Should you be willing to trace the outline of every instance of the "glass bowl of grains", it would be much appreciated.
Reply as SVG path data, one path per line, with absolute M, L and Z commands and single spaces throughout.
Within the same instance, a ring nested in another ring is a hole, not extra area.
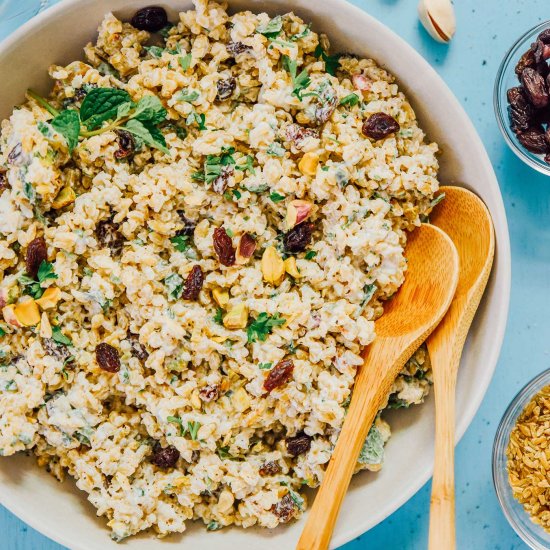
M 550 369 L 538 375 L 519 392 L 508 407 L 498 427 L 493 448 L 493 481 L 500 504 L 508 521 L 516 532 L 532 549 L 543 550 L 550 548 Z

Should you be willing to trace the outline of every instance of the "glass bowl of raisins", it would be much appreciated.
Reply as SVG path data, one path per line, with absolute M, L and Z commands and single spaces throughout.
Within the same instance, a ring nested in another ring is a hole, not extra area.
M 499 127 L 506 141 L 516 155 L 528 165 L 542 173 L 550 176 L 550 20 L 538 25 L 523 35 L 511 48 L 505 57 L 499 69 L 494 92 L 494 106 Z

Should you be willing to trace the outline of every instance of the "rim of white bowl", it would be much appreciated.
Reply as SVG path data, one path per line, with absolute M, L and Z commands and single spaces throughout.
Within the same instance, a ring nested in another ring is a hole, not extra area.
M 429 63 L 408 43 L 388 27 L 366 12 L 344 0 L 324 0 L 333 4 L 335 8 L 352 12 L 357 18 L 369 20 L 369 24 L 376 27 L 403 48 L 407 49 L 416 62 L 440 82 L 441 90 L 449 104 L 453 105 L 456 112 L 460 114 L 463 126 L 468 130 L 470 137 L 477 145 L 483 156 L 487 176 L 492 182 L 490 187 L 495 203 L 494 219 L 498 214 L 500 234 L 495 231 L 498 257 L 504 262 L 499 275 L 503 280 L 503 287 L 501 307 L 504 314 L 494 321 L 493 343 L 488 364 L 477 384 L 478 391 L 467 414 L 462 414 L 457 423 L 456 432 L 456 444 L 460 440 L 480 407 L 497 365 L 506 329 L 509 310 L 511 283 L 511 258 L 508 226 L 502 197 L 495 173 L 485 148 L 471 120 L 450 89 Z M 398 509 L 421 489 L 433 474 L 433 458 L 425 464 L 421 475 L 403 491 L 401 497 L 390 504 L 380 507 L 377 514 L 369 517 L 369 526 L 359 524 L 354 528 L 335 533 L 329 548 L 334 549 L 354 539 L 374 527 Z M 45 25 L 59 13 L 72 6 L 93 1 L 94 0 L 61 0 L 29 20 L 0 43 L 0 57 L 22 37 L 40 26 Z M 0 488 L 0 503 L 31 527 L 53 540 L 74 550 L 87 550 L 84 543 L 75 543 L 56 532 L 54 527 L 40 522 L 20 506 L 5 502 Z

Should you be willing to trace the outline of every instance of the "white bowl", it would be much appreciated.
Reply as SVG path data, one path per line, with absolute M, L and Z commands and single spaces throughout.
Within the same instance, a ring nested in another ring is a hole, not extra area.
M 480 405 L 496 365 L 506 325 L 510 288 L 510 251 L 507 224 L 500 190 L 487 154 L 472 124 L 454 96 L 427 62 L 400 38 L 366 13 L 342 0 L 230 0 L 231 8 L 276 14 L 292 10 L 328 34 L 335 51 L 347 51 L 372 57 L 394 74 L 413 105 L 424 129 L 442 148 L 440 180 L 447 185 L 464 185 L 481 196 L 491 210 L 496 230 L 497 254 L 489 286 L 467 342 L 459 375 L 457 403 L 457 429 L 459 437 L 463 434 Z M 9 115 L 12 106 L 21 102 L 27 86 L 46 93 L 50 84 L 46 70 L 51 63 L 63 64 L 82 57 L 82 46 L 95 36 L 97 26 L 107 11 L 127 19 L 139 7 L 156 3 L 171 9 L 170 16 L 191 6 L 189 0 L 64 0 L 30 21 L 0 45 L 0 119 Z M 428 480 L 433 468 L 433 403 L 430 399 L 425 405 L 397 413 L 390 420 L 394 433 L 387 447 L 385 466 L 379 474 L 363 473 L 355 477 L 343 506 L 332 542 L 333 548 L 342 545 L 379 523 L 405 502 Z M 0 502 L 23 520 L 47 536 L 72 549 L 85 550 L 121 549 L 110 537 L 103 518 L 97 519 L 92 506 L 70 481 L 60 485 L 29 458 L 21 456 L 0 459 Z M 292 548 L 304 523 L 299 522 L 273 530 L 228 528 L 217 532 L 206 532 L 203 526 L 191 524 L 185 534 L 159 541 L 149 534 L 129 539 L 124 545 L 130 550 L 170 548 L 179 543 L 195 550 L 217 549 L 234 550 L 252 549 L 277 550 Z

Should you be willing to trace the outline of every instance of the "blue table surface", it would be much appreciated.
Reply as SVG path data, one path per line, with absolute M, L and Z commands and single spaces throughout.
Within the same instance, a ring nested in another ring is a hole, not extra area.
M 498 505 L 491 480 L 491 448 L 495 431 L 506 406 L 520 388 L 534 375 L 550 366 L 550 332 L 545 305 L 550 307 L 550 217 L 550 180 L 525 166 L 508 149 L 498 131 L 492 108 L 492 90 L 498 66 L 508 48 L 525 30 L 550 17 L 549 0 L 463 0 L 456 2 L 457 34 L 450 46 L 436 44 L 422 29 L 416 16 L 416 0 L 355 0 L 354 3 L 393 29 L 426 58 L 453 90 L 473 121 L 487 149 L 497 174 L 504 199 L 510 229 L 513 264 L 511 307 L 507 331 L 497 370 L 480 410 L 457 448 L 456 467 L 458 548 L 474 550 L 506 550 L 527 548 L 509 527 Z M 376 527 L 343 547 L 342 550 L 422 549 L 427 547 L 430 482 L 400 509 Z M 11 550 L 57 550 L 62 549 L 26 525 L 0 506 L 0 548 Z M 24 21 L 23 16 L 6 23 L 4 14 L 0 27 L 1 39 Z M 20 3 L 13 1 L 13 14 Z

